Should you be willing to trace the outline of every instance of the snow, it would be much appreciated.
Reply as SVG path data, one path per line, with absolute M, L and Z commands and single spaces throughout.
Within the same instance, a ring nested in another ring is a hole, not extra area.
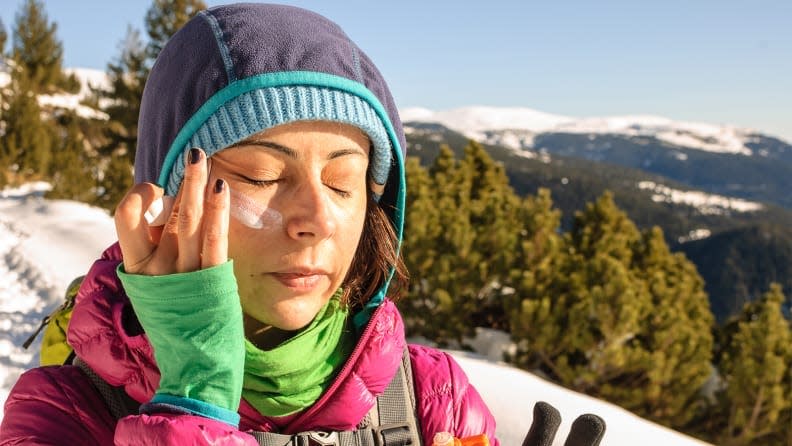
M 91 88 L 109 88 L 109 83 L 106 74 L 100 70 L 85 68 L 69 68 L 64 70 L 68 74 L 74 74 L 80 82 L 81 86 L 81 90 L 76 94 L 39 95 L 38 100 L 40 105 L 73 110 L 80 116 L 84 118 L 100 120 L 107 120 L 109 116 L 105 113 L 79 103 L 91 94 Z
M 74 74 L 81 83 L 81 91 L 78 93 L 82 96 L 89 94 L 91 88 L 95 88 L 108 89 L 110 86 L 107 74 L 101 70 L 86 68 L 68 68 L 64 70 L 67 74 Z
M 81 90 L 76 94 L 66 94 L 38 95 L 38 101 L 40 106 L 45 107 L 66 109 L 75 111 L 79 116 L 90 119 L 104 120 L 108 119 L 107 114 L 93 108 L 80 104 L 86 97 L 91 94 L 91 87 L 98 88 L 107 88 L 109 85 L 107 76 L 103 71 L 94 69 L 84 68 L 68 68 L 63 70 L 68 74 L 75 74 L 81 85 Z M 0 71 L 0 88 L 6 86 L 10 81 L 10 75 L 4 71 Z
M 0 251 L 2 258 L 0 265 L 0 401 L 5 401 L 9 390 L 21 372 L 38 363 L 39 338 L 27 351 L 20 346 L 38 326 L 41 320 L 63 301 L 63 293 L 72 279 L 83 274 L 114 238 L 114 226 L 110 217 L 105 211 L 72 201 L 42 199 L 43 193 L 51 187 L 45 183 L 32 183 L 16 189 L 6 189 L 0 192 Z
M 642 181 L 638 183 L 638 188 L 642 190 L 648 190 L 652 192 L 652 201 L 657 202 L 680 203 L 692 206 L 698 209 L 702 214 L 709 215 L 722 215 L 729 211 L 742 212 L 755 212 L 763 209 L 763 205 L 756 202 L 697 191 L 683 191 L 675 189 L 650 181 Z
M 502 130 L 519 129 L 537 132 L 548 131 L 561 124 L 572 120 L 572 118 L 542 112 L 528 108 L 520 107 L 503 108 L 499 107 L 471 106 L 442 111 L 433 111 L 423 108 L 406 108 L 399 111 L 402 122 L 416 121 L 421 122 L 434 122 L 439 123 L 451 129 L 462 132 L 482 132 L 488 130 Z
M 40 320 L 62 302 L 64 289 L 73 278 L 84 274 L 103 249 L 115 240 L 112 219 L 105 211 L 76 202 L 44 199 L 42 195 L 50 186 L 45 183 L 32 183 L 20 188 L 0 190 L 0 250 L 3 254 L 0 264 L 0 402 L 4 402 L 10 390 L 20 373 L 38 363 L 38 342 L 25 352 L 20 346 L 39 324 Z M 611 404 L 565 389 L 524 371 L 509 366 L 497 360 L 512 347 L 507 335 L 491 330 L 479 330 L 479 334 L 471 343 L 478 352 L 486 353 L 489 357 L 456 351 L 452 352 L 493 412 L 498 422 L 498 435 L 503 446 L 520 445 L 530 426 L 533 406 L 537 401 L 547 401 L 561 412 L 564 421 L 554 444 L 561 446 L 574 418 L 583 413 L 593 413 L 602 417 L 608 425 L 602 445 L 634 445 L 639 434 L 642 446 L 692 446 L 706 444 L 642 419 Z
M 104 120 L 108 119 L 108 115 L 91 107 L 80 104 L 81 99 L 79 95 L 65 94 L 56 94 L 52 95 L 39 95 L 38 98 L 39 105 L 43 107 L 49 107 L 67 109 L 75 111 L 80 117 L 91 119 Z
M 704 228 L 700 228 L 689 231 L 688 235 L 680 237 L 678 237 L 678 242 L 681 243 L 686 243 L 686 242 L 699 240 L 707 238 L 711 236 L 711 230 Z
M 550 114 L 527 108 L 470 106 L 441 111 L 434 111 L 424 108 L 406 108 L 400 111 L 403 122 L 435 122 L 475 140 L 495 142 L 497 138 L 514 146 L 515 141 L 525 139 L 519 148 L 528 148 L 532 140 L 516 132 L 546 133 L 550 132 L 584 134 L 616 134 L 628 136 L 652 136 L 672 146 L 711 152 L 751 156 L 754 152 L 745 145 L 755 140 L 757 131 L 726 125 L 720 125 L 672 120 L 668 118 L 649 115 L 637 115 L 579 118 Z
M 562 415 L 562 422 L 555 439 L 553 446 L 562 446 L 572 422 L 577 417 L 586 413 L 596 414 L 605 420 L 607 428 L 601 444 L 605 446 L 631 446 L 636 444 L 636 438 L 640 438 L 640 446 L 656 446 L 707 445 L 705 443 L 643 419 L 617 406 L 564 388 L 519 369 L 474 355 L 461 352 L 452 352 L 490 408 L 498 423 L 497 432 L 503 446 L 520 445 L 531 424 L 533 405 L 539 401 L 545 401 L 557 408 Z

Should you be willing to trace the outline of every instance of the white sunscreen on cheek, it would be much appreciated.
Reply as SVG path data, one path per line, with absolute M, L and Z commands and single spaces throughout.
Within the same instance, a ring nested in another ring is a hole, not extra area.
M 262 205 L 258 203 L 254 200 L 241 193 L 231 189 L 231 206 L 230 215 L 249 228 L 261 230 L 268 229 L 275 229 L 282 226 L 282 215 L 277 211 Z

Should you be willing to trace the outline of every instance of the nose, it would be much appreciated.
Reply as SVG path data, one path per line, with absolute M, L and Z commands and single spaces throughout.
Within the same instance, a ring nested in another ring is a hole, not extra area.
M 329 238 L 336 232 L 337 218 L 334 214 L 334 205 L 328 194 L 327 188 L 322 184 L 320 180 L 303 182 L 296 190 L 293 197 L 292 210 L 288 216 L 284 214 L 286 230 L 289 236 L 295 240 L 307 243 L 312 243 Z

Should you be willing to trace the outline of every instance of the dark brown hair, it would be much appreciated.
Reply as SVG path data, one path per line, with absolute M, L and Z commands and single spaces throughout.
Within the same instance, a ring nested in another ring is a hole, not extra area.
M 365 304 L 387 280 L 393 269 L 393 276 L 389 285 L 388 296 L 391 300 L 398 300 L 405 289 L 408 281 L 408 272 L 398 249 L 399 243 L 394 227 L 385 212 L 369 193 L 365 219 L 361 237 L 350 268 L 344 281 L 341 302 L 351 307 L 358 307 Z

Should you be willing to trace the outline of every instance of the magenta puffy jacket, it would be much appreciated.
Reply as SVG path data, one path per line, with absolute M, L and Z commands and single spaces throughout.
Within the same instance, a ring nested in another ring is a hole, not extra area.
M 314 405 L 301 413 L 278 419 L 263 417 L 242 399 L 239 411 L 241 419 L 239 430 L 217 421 L 196 416 L 168 414 L 128 416 L 116 423 L 101 396 L 81 370 L 74 366 L 41 367 L 29 371 L 21 376 L 6 402 L 4 419 L 0 428 L 0 445 L 257 445 L 257 441 L 243 431 L 252 430 L 292 433 L 307 430 L 353 430 L 373 405 L 377 394 L 381 393 L 391 380 L 398 367 L 405 342 L 402 320 L 393 303 L 386 300 L 373 314 L 347 364 L 331 386 Z M 120 261 L 120 250 L 117 244 L 107 250 L 91 269 L 80 289 L 67 336 L 77 354 L 109 384 L 123 387 L 129 395 L 139 402 L 145 402 L 153 396 L 159 377 L 152 350 L 144 334 L 129 336 L 125 327 L 132 309 L 114 272 Z M 435 432 L 448 431 L 460 437 L 486 433 L 495 446 L 495 422 L 490 412 L 457 363 L 447 354 L 427 347 L 410 345 L 419 421 L 424 441 L 429 446 Z

